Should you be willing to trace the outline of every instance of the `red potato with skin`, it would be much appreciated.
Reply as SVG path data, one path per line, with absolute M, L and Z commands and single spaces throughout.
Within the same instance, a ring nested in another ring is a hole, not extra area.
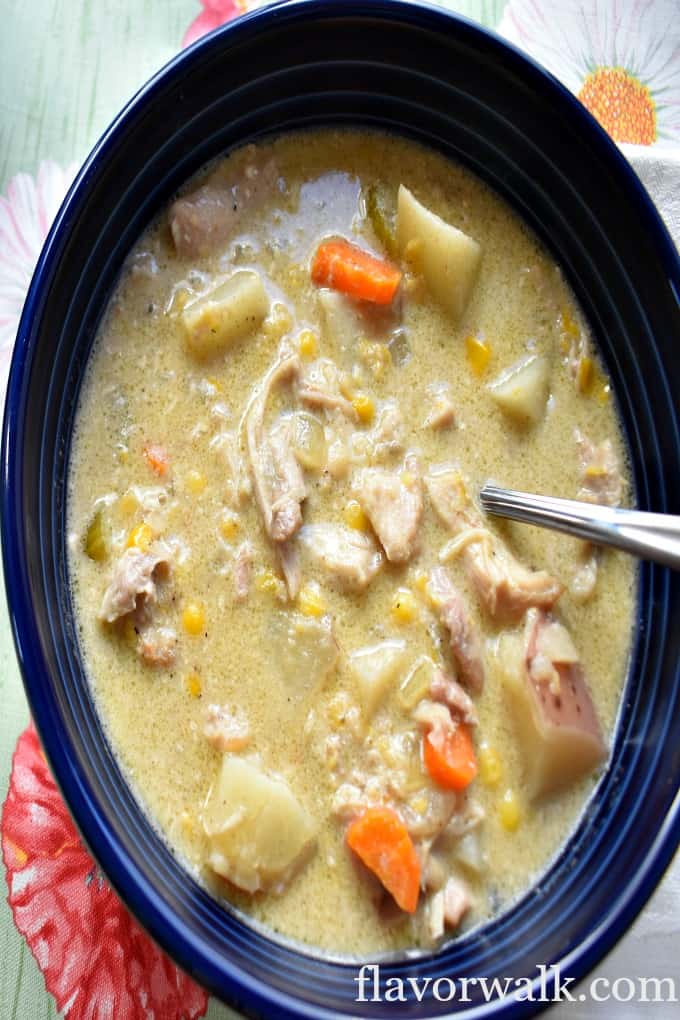
M 532 654 L 536 639 L 545 628 L 557 626 L 545 613 L 537 612 L 535 618 L 527 621 L 525 644 L 519 635 L 507 635 L 501 643 L 499 653 L 506 689 L 509 693 L 525 766 L 527 787 L 531 796 L 538 797 L 567 786 L 599 765 L 606 757 L 607 749 L 581 662 L 551 662 L 551 675 L 534 668 L 541 653 Z

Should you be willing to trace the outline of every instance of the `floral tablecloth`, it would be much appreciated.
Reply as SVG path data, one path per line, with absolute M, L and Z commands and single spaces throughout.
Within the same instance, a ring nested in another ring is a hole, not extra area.
M 7 896 L 0 896 L 0 1020 L 27 1020 L 65 1015 L 72 1020 L 169 1020 L 235 1017 L 234 1013 L 211 998 L 160 952 L 116 898 L 80 841 L 52 779 L 29 716 L 13 648 L 3 589 L 0 593 L 0 802 L 4 802 L 0 827 Z M 0 400 L 22 303 L 42 241 L 75 170 L 113 116 L 139 85 L 182 47 L 245 10 L 260 5 L 260 0 L 34 0 L 30 3 L 0 1 Z M 500 32 L 533 55 L 573 90 L 615 139 L 620 142 L 657 198 L 671 227 L 680 226 L 680 2 L 671 0 L 455 0 L 443 4 Z M 680 986 L 677 944 L 680 933 L 680 869 L 677 861 L 630 933 L 599 968 L 601 975 L 674 976 Z M 616 1017 L 680 1017 L 678 1002 L 641 1006 L 636 1002 L 616 1004 Z M 558 1007 L 551 1015 L 576 1019 L 611 1015 L 612 1005 L 591 1002 Z

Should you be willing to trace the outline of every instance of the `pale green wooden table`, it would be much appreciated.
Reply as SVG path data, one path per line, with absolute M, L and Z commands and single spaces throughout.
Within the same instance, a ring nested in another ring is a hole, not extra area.
M 49 158 L 63 165 L 81 162 L 116 113 L 142 83 L 179 50 L 183 36 L 201 8 L 197 0 L 34 0 L 30 3 L 0 0 L 0 193 L 4 192 L 11 177 L 21 170 L 34 175 L 41 160 Z M 4 893 L 0 898 L 0 1020 L 37 1020 L 58 1015 L 35 961 L 13 924 Z M 602 974 L 662 974 L 674 967 L 677 975 L 677 954 L 672 947 L 678 932 L 677 922 L 667 922 L 666 898 L 677 893 L 658 892 L 636 929 L 600 968 Z M 3 588 L 0 588 L 0 803 L 5 798 L 11 757 L 17 738 L 29 719 L 12 644 Z M 446 5 L 490 27 L 497 27 L 506 6 L 503 0 L 461 0 Z M 602 1015 L 591 1002 L 584 1013 L 577 1006 L 563 1014 L 573 1019 Z M 678 1006 L 647 1007 L 649 1016 L 671 1017 Z M 211 999 L 207 1017 L 225 1017 L 234 1015 Z M 618 1016 L 639 1017 L 634 1002 L 631 1007 L 617 1006 Z M 656 919 L 667 931 L 657 931 Z M 545 3 L 544 11 L 556 5 Z M 573 5 L 580 10 L 589 4 Z

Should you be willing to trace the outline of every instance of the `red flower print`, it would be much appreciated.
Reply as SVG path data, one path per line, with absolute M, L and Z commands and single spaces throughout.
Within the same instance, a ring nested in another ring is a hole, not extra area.
M 244 13 L 252 5 L 245 0 L 200 0 L 204 11 L 192 22 L 183 39 L 182 46 L 186 47 L 209 32 Z
M 19 738 L 13 758 L 9 788 L 0 823 L 3 856 L 9 891 L 8 899 L 17 928 L 25 938 L 45 978 L 45 985 L 69 1020 L 198 1020 L 207 1011 L 208 995 L 172 963 L 123 907 L 83 846 L 50 773 L 32 722 Z

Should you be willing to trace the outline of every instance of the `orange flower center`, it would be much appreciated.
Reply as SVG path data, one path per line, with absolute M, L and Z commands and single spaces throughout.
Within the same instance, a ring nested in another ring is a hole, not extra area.
M 621 67 L 599 67 L 586 78 L 577 96 L 615 141 L 651 145 L 657 138 L 655 105 L 648 88 Z

